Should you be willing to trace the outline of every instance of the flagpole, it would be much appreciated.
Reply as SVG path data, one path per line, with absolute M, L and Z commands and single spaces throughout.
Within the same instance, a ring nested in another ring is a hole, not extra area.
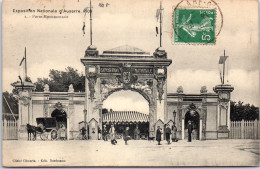
M 91 0 L 90 1 L 90 45 L 92 45 L 92 9 Z
M 224 80 L 225 72 L 225 62 L 224 60 L 223 66 L 223 79 L 222 84 L 224 84 Z M 224 58 L 225 60 L 225 49 L 224 51 Z
M 25 49 L 25 82 L 27 78 L 27 64 L 26 51 L 26 46 Z
M 160 47 L 162 47 L 161 39 L 162 41 L 161 37 L 162 39 L 162 16 L 161 18 L 162 12 L 162 3 L 160 0 Z

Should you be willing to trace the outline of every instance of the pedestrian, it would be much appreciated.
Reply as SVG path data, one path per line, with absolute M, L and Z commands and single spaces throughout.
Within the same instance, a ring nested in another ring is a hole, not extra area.
M 137 125 L 134 131 L 134 138 L 135 140 L 139 140 L 140 138 L 140 131 Z
M 80 130 L 82 136 L 82 140 L 87 140 L 86 134 L 86 130 L 87 131 L 85 127 L 83 126 Z
M 108 141 L 107 135 L 108 135 L 106 127 L 106 125 L 104 125 L 103 128 L 102 132 L 103 138 L 104 141 Z
M 162 145 L 160 144 L 161 140 L 161 136 L 162 132 L 160 126 L 157 127 L 156 136 L 156 140 L 158 141 L 158 145 Z
M 59 129 L 60 137 L 61 140 L 65 140 L 66 136 L 66 129 L 64 125 L 62 124 L 61 123 L 61 128 Z
M 125 145 L 129 144 L 126 142 L 130 139 L 129 132 L 129 127 L 126 127 L 126 128 L 123 134 L 124 134 L 124 137 Z
M 115 129 L 113 124 L 112 124 L 110 129 L 109 132 L 111 140 L 111 144 L 114 145 L 118 144 L 117 143 L 117 142 L 115 138 Z
M 192 125 L 190 119 L 188 122 L 188 142 L 189 142 L 193 141 L 191 139 L 192 129 L 193 131 Z
M 174 121 L 172 128 L 172 142 L 177 142 L 178 141 L 177 138 L 177 128 L 175 124 L 175 123 Z
M 165 130 L 166 138 L 166 140 L 168 144 L 172 144 L 170 143 L 170 139 L 171 131 L 170 126 L 168 123 Z
M 99 126 L 98 127 L 98 140 L 101 140 L 101 130 Z

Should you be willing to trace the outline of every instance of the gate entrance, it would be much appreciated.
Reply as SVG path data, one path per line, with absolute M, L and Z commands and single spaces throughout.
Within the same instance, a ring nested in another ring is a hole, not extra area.
M 129 134 L 132 140 L 148 139 L 149 131 L 149 106 L 147 100 L 142 96 L 139 93 L 127 90 L 122 90 L 112 94 L 103 102 L 102 117 L 102 135 L 105 136 L 113 125 L 118 138 L 122 138 L 123 132 L 129 126 Z
M 87 123 L 94 118 L 98 122 L 98 126 L 91 126 L 98 128 L 98 127 L 102 128 L 102 111 L 103 101 L 111 94 L 116 91 L 123 90 L 131 90 L 140 93 L 149 103 L 149 136 L 155 136 L 155 124 L 158 120 L 165 121 L 167 116 L 167 89 L 166 85 L 167 81 L 167 67 L 173 62 L 169 59 L 167 59 L 167 55 L 163 48 L 158 48 L 153 55 L 140 49 L 126 45 L 105 51 L 100 56 L 96 47 L 91 45 L 88 48 L 85 53 L 85 57 L 80 61 L 84 64 L 86 77 L 85 108 L 87 110 L 86 119 Z M 91 132 L 91 138 L 97 138 L 97 132 Z
M 116 135 L 118 139 L 122 138 L 124 130 L 128 127 L 129 127 L 129 134 L 132 140 L 134 140 L 147 139 L 147 138 L 149 134 L 149 126 L 148 115 L 139 112 L 133 111 L 112 111 L 114 112 L 109 112 L 105 114 L 103 114 L 103 120 L 102 124 L 103 136 L 107 135 L 109 132 L 112 125 L 114 126 Z
M 185 135 L 187 139 L 188 135 L 188 122 L 191 121 L 192 129 L 192 139 L 199 140 L 200 136 L 199 137 L 200 125 L 200 120 L 199 113 L 197 111 L 193 110 L 189 110 L 185 115 Z
M 67 115 L 65 111 L 61 108 L 57 108 L 51 113 L 51 117 L 55 117 L 56 118 L 57 126 L 58 129 L 61 128 L 62 125 L 66 126 L 64 127 L 67 128 Z

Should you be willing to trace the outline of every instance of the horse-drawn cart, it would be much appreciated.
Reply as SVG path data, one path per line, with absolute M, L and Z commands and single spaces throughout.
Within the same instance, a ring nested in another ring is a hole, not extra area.
M 57 139 L 58 135 L 57 129 L 57 125 L 56 118 L 52 117 L 43 117 L 41 118 L 36 118 L 37 126 L 36 134 L 40 135 L 40 137 L 42 140 L 46 140 L 50 138 L 52 140 L 53 140 Z

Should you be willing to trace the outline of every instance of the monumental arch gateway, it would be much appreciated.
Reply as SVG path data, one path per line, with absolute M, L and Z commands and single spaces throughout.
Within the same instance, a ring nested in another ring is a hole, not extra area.
M 167 118 L 167 68 L 173 61 L 167 58 L 167 54 L 162 47 L 158 48 L 151 56 L 149 53 L 137 48 L 126 45 L 109 50 L 105 50 L 101 55 L 95 46 L 89 46 L 85 52 L 85 56 L 81 60 L 85 67 L 85 72 L 86 76 L 85 83 L 85 106 L 86 118 L 89 123 L 89 133 L 91 138 L 97 139 L 97 129 L 96 124 L 102 124 L 102 106 L 105 99 L 114 92 L 122 90 L 129 90 L 140 93 L 149 103 L 149 135 L 154 137 L 156 128 L 157 121 L 165 122 Z

